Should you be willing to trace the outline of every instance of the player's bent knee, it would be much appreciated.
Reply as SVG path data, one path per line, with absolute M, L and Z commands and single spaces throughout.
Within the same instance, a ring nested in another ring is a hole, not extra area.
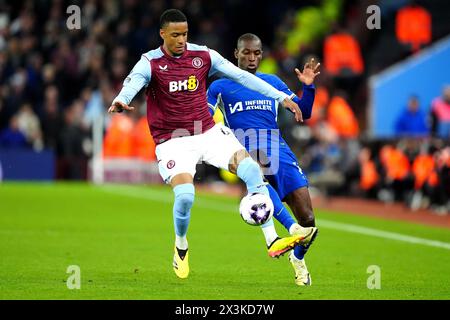
M 250 156 L 245 149 L 241 149 L 243 150 L 236 151 L 231 158 L 229 162 L 229 166 L 228 167 L 229 171 L 235 174 L 237 174 L 238 166 L 239 168 L 240 163 L 248 157 L 250 157 Z
M 260 176 L 261 176 L 261 171 L 259 166 L 257 162 L 256 162 L 250 157 L 246 157 L 246 158 L 239 162 L 237 169 L 237 176 L 244 180 L 245 182 L 245 177 Z

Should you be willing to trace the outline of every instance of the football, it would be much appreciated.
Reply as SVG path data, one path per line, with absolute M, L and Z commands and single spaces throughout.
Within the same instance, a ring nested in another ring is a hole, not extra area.
M 269 220 L 273 216 L 274 210 L 272 201 L 269 196 L 263 194 L 257 193 L 249 194 L 242 198 L 239 211 L 242 218 L 245 222 L 253 226 L 258 226 L 263 224 Z

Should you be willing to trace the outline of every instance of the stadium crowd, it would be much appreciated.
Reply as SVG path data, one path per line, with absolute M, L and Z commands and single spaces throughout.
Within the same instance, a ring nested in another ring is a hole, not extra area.
M 380 33 L 369 33 L 365 27 L 366 8 L 374 1 L 319 0 L 299 1 L 260 1 L 256 4 L 229 0 L 219 2 L 203 0 L 101 1 L 97 0 L 71 1 L 58 0 L 13 2 L 0 0 L 0 148 L 30 148 L 35 150 L 52 149 L 57 156 L 56 179 L 87 179 L 87 163 L 92 154 L 92 124 L 103 116 L 107 125 L 104 142 L 104 157 L 138 157 L 147 161 L 155 161 L 153 141 L 149 135 L 145 115 L 145 101 L 143 93 L 133 102 L 139 112 L 108 116 L 105 111 L 121 87 L 127 73 L 142 53 L 160 45 L 158 34 L 158 18 L 167 7 L 174 7 L 183 10 L 189 17 L 190 41 L 216 49 L 231 61 L 236 38 L 244 32 L 255 32 L 263 38 L 265 57 L 260 68 L 261 72 L 276 73 L 292 88 L 299 88 L 293 69 L 314 56 L 323 63 L 323 71 L 318 81 L 312 118 L 303 125 L 295 124 L 290 114 L 280 111 L 279 122 L 287 141 L 297 152 L 301 165 L 308 175 L 311 184 L 328 194 L 350 194 L 377 198 L 384 201 L 405 201 L 410 208 L 432 207 L 438 212 L 448 212 L 450 193 L 450 151 L 449 147 L 450 117 L 450 86 L 433 101 L 421 101 L 432 106 L 429 114 L 424 114 L 413 95 L 396 125 L 397 140 L 375 141 L 366 137 L 367 81 L 369 76 L 412 54 L 447 34 L 450 30 L 432 30 L 432 16 L 423 1 L 378 1 L 384 21 L 393 21 L 397 46 L 380 55 L 377 45 Z M 67 8 L 72 3 L 81 7 L 81 29 L 67 29 Z

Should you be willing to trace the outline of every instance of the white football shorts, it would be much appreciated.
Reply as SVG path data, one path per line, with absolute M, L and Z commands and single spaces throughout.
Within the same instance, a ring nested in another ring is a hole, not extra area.
M 167 141 L 156 146 L 155 154 L 158 160 L 159 172 L 162 178 L 166 183 L 170 183 L 171 179 L 178 174 L 183 173 L 190 173 L 194 178 L 196 171 L 196 165 L 203 161 L 216 167 L 228 170 L 229 163 L 232 156 L 238 151 L 245 149 L 240 143 L 229 128 L 221 124 L 216 124 L 215 126 L 201 134 L 174 138 Z

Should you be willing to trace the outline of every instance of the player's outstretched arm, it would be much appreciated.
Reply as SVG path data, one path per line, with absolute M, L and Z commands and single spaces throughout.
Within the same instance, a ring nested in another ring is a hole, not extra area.
M 320 75 L 319 66 L 320 68 L 320 63 L 316 63 L 314 58 L 313 58 L 308 62 L 304 65 L 303 72 L 302 72 L 297 68 L 295 68 L 295 71 L 298 78 L 303 84 L 307 85 L 311 85 L 314 81 L 316 76 Z
M 130 111 L 134 110 L 134 107 L 130 107 L 129 105 L 137 93 L 146 85 L 150 82 L 151 76 L 151 70 L 149 60 L 143 55 L 138 63 L 134 67 L 123 83 L 123 87 L 119 94 L 113 101 L 108 109 L 108 113 L 121 112 L 125 111 Z
M 239 68 L 231 63 L 214 50 L 210 50 L 212 64 L 210 74 L 213 75 L 217 72 L 221 75 L 239 83 L 244 86 L 276 100 L 289 110 L 294 113 L 296 121 L 303 121 L 300 109 L 296 103 L 292 101 L 286 93 L 278 90 L 266 82 L 252 74 Z
M 319 69 L 320 63 L 315 62 L 314 57 L 304 65 L 303 72 L 302 72 L 297 68 L 294 69 L 298 78 L 303 84 L 303 94 L 301 99 L 299 98 L 291 92 L 283 82 L 283 87 L 278 89 L 288 94 L 291 93 L 291 98 L 300 108 L 302 115 L 303 120 L 308 119 L 311 117 L 314 100 L 315 93 L 314 82 L 315 78 L 320 74 Z

